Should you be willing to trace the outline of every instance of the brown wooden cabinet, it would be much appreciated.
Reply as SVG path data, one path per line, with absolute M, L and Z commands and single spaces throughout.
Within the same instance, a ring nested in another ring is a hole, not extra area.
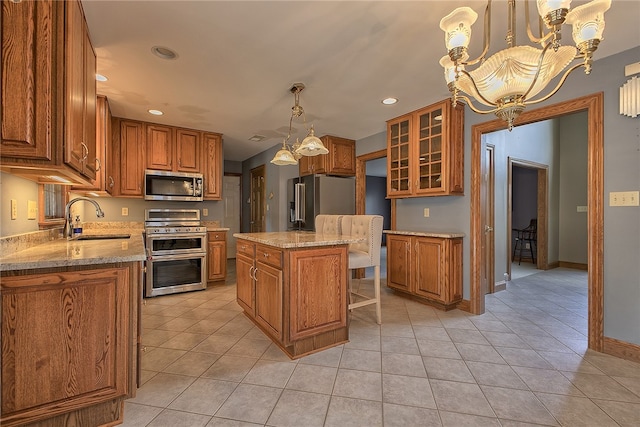
M 355 165 L 356 161 L 355 150 L 355 141 L 330 135 L 326 135 L 320 138 L 325 146 L 330 152 L 324 155 L 310 156 L 303 156 L 299 161 L 299 170 L 300 176 L 315 174 L 323 174 L 341 176 L 355 176 Z
M 204 156 L 203 164 L 204 168 L 204 191 L 203 196 L 205 200 L 222 200 L 222 187 L 223 165 L 223 150 L 222 135 L 215 133 L 202 133 Z
M 81 5 L 78 1 L 63 2 L 48 0 L 33 2 L 14 2 L 4 0 L 0 12 L 1 31 L 2 87 L 0 94 L 3 112 L 1 120 L 0 165 L 4 171 L 43 183 L 61 183 L 55 177 L 82 185 L 90 185 L 95 175 L 95 95 L 95 54 L 91 46 Z
M 146 148 L 147 156 L 146 169 L 161 170 L 180 172 L 198 173 L 202 170 L 201 159 L 202 154 L 201 133 L 197 131 L 155 124 L 146 123 Z
M 207 233 L 208 245 L 208 250 L 207 255 L 208 259 L 207 270 L 208 282 L 224 281 L 226 278 L 226 264 L 227 258 L 226 231 L 210 231 Z
M 236 256 L 237 300 L 247 316 L 269 336 L 293 359 L 310 353 L 348 341 L 347 314 L 347 276 L 348 258 L 346 245 L 325 247 L 306 247 L 285 249 L 238 239 Z
M 96 56 L 91 43 L 81 4 L 79 0 L 71 0 L 66 2 L 65 37 L 65 85 L 66 89 L 65 112 L 65 162 L 83 175 L 91 179 L 95 179 L 97 166 L 96 158 Z
M 115 158 L 114 163 L 117 171 L 115 180 L 116 184 L 113 194 L 114 196 L 131 197 L 143 197 L 144 173 L 146 162 L 146 151 L 140 147 L 144 147 L 144 123 L 136 121 L 114 118 L 112 124 L 114 133 L 113 138 Z
M 123 400 L 136 394 L 136 367 L 140 265 L 136 264 L 114 264 L 76 270 L 72 268 L 50 269 L 40 273 L 24 275 L 2 275 L 2 411 L 0 423 L 4 426 L 22 425 L 40 422 L 44 425 L 67 425 L 69 419 L 81 420 L 85 425 L 112 425 L 122 418 Z
M 454 308 L 462 298 L 462 238 L 427 237 L 392 234 L 387 234 L 387 285 L 392 288 L 416 297 L 417 299 L 446 310 Z
M 394 198 L 451 195 L 463 195 L 463 180 L 464 132 L 464 105 L 459 105 L 454 109 L 449 100 L 445 100 L 393 119 L 387 122 L 387 197 Z
M 114 166 L 113 134 L 112 129 L 112 117 L 108 101 L 105 96 L 97 95 L 96 122 L 96 132 L 97 164 L 96 177 L 92 186 L 72 186 L 73 191 L 81 194 L 85 194 L 89 193 L 103 195 L 112 195 L 115 187 Z

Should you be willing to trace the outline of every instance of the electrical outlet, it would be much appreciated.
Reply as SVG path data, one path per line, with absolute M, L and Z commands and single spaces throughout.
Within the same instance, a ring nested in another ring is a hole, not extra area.
M 208 216 L 208 212 L 209 213 L 207 208 L 203 208 L 202 211 L 202 215 L 204 216 Z
M 430 216 L 430 212 L 429 208 L 424 208 L 423 212 L 423 216 L 425 217 L 429 217 Z
M 17 218 L 17 200 L 13 199 L 12 198 L 10 202 L 11 208 L 11 220 L 16 220 Z
M 127 216 L 129 215 L 128 208 L 126 207 L 122 207 L 121 211 L 121 215 L 123 216 Z

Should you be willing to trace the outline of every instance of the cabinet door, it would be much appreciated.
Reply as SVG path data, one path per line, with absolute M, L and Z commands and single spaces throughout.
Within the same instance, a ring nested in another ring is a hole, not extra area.
M 122 120 L 120 124 L 120 149 L 119 153 L 120 157 L 119 178 L 119 195 L 128 196 L 143 196 L 143 186 L 145 162 L 145 152 L 139 148 L 144 146 L 144 125 L 140 122 L 126 120 Z
M 407 292 L 412 292 L 411 279 L 411 259 L 412 255 L 411 246 L 411 236 L 387 234 L 387 286 Z
M 2 424 L 28 424 L 86 406 L 126 396 L 130 382 L 128 366 L 132 344 L 135 340 L 131 326 L 137 320 L 131 317 L 131 287 L 127 268 L 108 269 L 62 272 L 11 277 L 4 277 L 2 283 Z
M 2 108 L 1 123 L 1 142 L 0 155 L 5 158 L 37 159 L 46 163 L 53 162 L 58 155 L 53 148 L 62 138 L 62 127 L 57 125 L 55 116 L 61 105 L 55 96 L 58 84 L 56 80 L 57 68 L 62 69 L 63 61 L 57 62 L 55 55 L 57 50 L 58 34 L 62 33 L 57 26 L 59 22 L 63 22 L 64 3 L 56 1 L 13 2 L 3 1 L 1 7 L 1 25 L 2 59 L 1 63 L 2 87 L 0 94 Z
M 82 174 L 85 161 L 89 158 L 84 139 L 84 122 L 85 76 L 84 63 L 85 59 L 84 44 L 85 40 L 84 29 L 84 20 L 79 0 L 66 2 L 65 38 L 65 80 L 66 84 L 65 117 L 65 132 L 64 155 L 65 163 Z
M 261 262 L 257 262 L 255 276 L 255 320 L 274 337 L 281 340 L 283 328 L 282 327 L 283 290 L 282 271 Z
M 208 232 L 208 281 L 218 281 L 226 279 L 226 232 Z
M 387 129 L 387 196 L 391 197 L 406 196 L 411 194 L 410 156 L 411 156 L 410 144 L 411 116 L 405 116 L 388 122 Z
M 328 174 L 344 176 L 355 176 L 355 141 L 347 139 L 335 137 L 329 137 L 328 146 L 329 152 L 327 155 L 329 164 L 327 172 Z
M 415 239 L 414 255 L 415 293 L 432 299 L 442 300 L 444 267 L 443 263 L 444 249 L 444 239 L 421 237 Z
M 247 313 L 253 317 L 255 313 L 254 309 L 255 293 L 253 274 L 254 270 L 254 261 L 252 257 L 251 258 L 239 252 L 236 255 L 237 295 L 237 302 Z
M 299 175 L 304 176 L 314 174 L 321 174 L 326 173 L 326 159 L 327 155 L 319 155 L 315 156 L 302 156 L 299 160 Z
M 146 168 L 149 169 L 171 171 L 173 166 L 172 160 L 173 158 L 173 128 L 166 126 L 146 124 L 146 149 L 147 157 Z
M 201 151 L 200 132 L 184 129 L 176 129 L 176 142 L 175 147 L 176 159 L 175 170 L 182 172 L 186 172 L 199 173 L 201 170 Z
M 222 139 L 219 134 L 203 133 L 203 142 L 205 155 L 204 168 L 204 199 L 209 200 L 222 200 L 222 180 L 223 170 L 222 147 Z
M 440 107 L 421 112 L 416 114 L 415 138 L 416 144 L 413 158 L 416 159 L 414 172 L 415 180 L 415 193 L 417 194 L 442 192 L 447 180 L 446 145 L 444 140 L 445 136 L 443 132 L 444 126 L 443 108 Z
M 83 18 L 83 25 L 84 29 L 83 33 L 84 37 L 83 49 L 84 53 L 84 99 L 83 122 L 83 140 L 86 146 L 85 150 L 87 155 L 84 165 L 83 175 L 95 180 L 98 168 L 98 162 L 96 124 L 96 111 L 97 105 L 96 82 L 96 55 L 91 43 L 88 30 Z

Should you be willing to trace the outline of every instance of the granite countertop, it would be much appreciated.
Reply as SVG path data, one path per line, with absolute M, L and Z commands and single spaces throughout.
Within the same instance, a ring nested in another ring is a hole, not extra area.
M 8 271 L 30 269 L 105 264 L 111 263 L 144 261 L 146 258 L 143 238 L 141 230 L 127 230 L 127 234 L 132 235 L 127 239 L 74 240 L 59 238 L 35 245 L 29 248 L 10 253 L 10 255 L 0 257 L 0 271 Z M 119 231 L 110 230 L 93 230 L 84 234 L 123 234 Z
M 446 238 L 452 239 L 455 238 L 461 238 L 465 237 L 465 233 L 455 232 L 436 232 L 418 231 L 396 230 L 384 230 L 383 232 L 387 234 L 405 235 L 425 237 Z
M 313 247 L 348 244 L 362 242 L 366 240 L 364 237 L 356 237 L 341 235 L 316 233 L 311 231 L 289 231 L 287 232 L 242 233 L 237 233 L 233 234 L 234 237 L 275 247 L 282 248 L 290 248 Z

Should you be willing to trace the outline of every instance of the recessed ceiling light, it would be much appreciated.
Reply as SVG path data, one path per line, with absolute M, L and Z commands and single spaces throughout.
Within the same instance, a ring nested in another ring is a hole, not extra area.
M 104 82 L 108 80 L 109 79 L 105 76 L 101 74 L 96 73 L 96 81 Z
M 149 109 L 148 111 L 150 114 L 159 116 L 165 114 L 162 111 L 153 109 Z
M 381 101 L 384 105 L 392 105 L 398 102 L 398 99 L 393 97 L 388 97 L 390 98 L 386 98 Z
M 166 47 L 158 46 L 154 46 L 151 50 L 153 54 L 163 59 L 172 60 L 177 58 L 178 56 L 176 52 Z

